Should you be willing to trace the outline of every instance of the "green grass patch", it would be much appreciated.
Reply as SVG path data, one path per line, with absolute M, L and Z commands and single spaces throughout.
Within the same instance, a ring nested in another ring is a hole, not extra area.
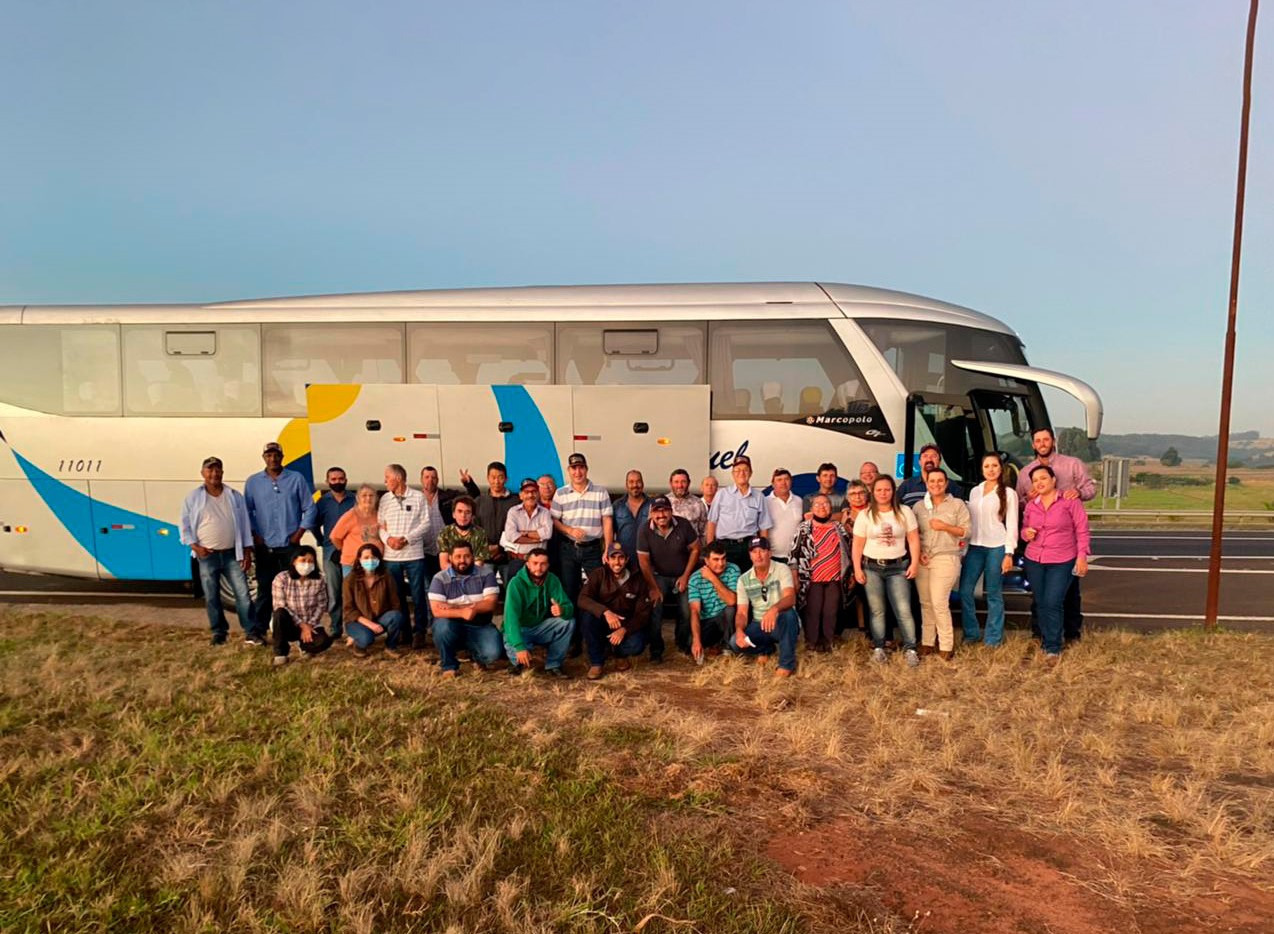
M 704 819 L 686 804 L 714 800 L 712 793 L 666 798 L 620 783 L 596 761 L 597 745 L 634 760 L 666 759 L 669 746 L 657 730 L 635 727 L 535 728 L 535 711 L 522 721 L 475 693 L 419 690 L 366 666 L 321 662 L 272 671 L 259 651 L 198 648 L 189 634 L 131 632 L 105 623 L 90 637 L 77 628 L 44 617 L 0 651 L 0 762 L 0 930 L 11 931 L 104 929 L 138 931 L 207 930 L 631 930 L 650 913 L 687 921 L 704 931 L 795 931 L 803 927 L 800 908 L 782 899 L 779 875 L 722 824 Z M 646 930 L 669 930 L 656 918 Z

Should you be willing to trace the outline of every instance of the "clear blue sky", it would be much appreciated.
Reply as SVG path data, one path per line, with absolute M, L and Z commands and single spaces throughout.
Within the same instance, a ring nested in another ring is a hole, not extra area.
M 1088 378 L 1105 395 L 1108 431 L 1215 432 L 1228 279 L 1246 1 L 1128 0 L 1119 3 L 923 2 L 368 3 L 146 2 L 95 4 L 7 0 L 0 52 L 0 303 L 220 300 L 278 294 L 546 283 L 816 279 L 888 286 L 955 301 L 1004 318 L 1023 336 L 1032 362 Z M 1274 292 L 1274 7 L 1259 27 L 1234 429 L 1274 434 L 1270 398 Z M 1079 423 L 1078 407 L 1052 402 L 1058 424 Z

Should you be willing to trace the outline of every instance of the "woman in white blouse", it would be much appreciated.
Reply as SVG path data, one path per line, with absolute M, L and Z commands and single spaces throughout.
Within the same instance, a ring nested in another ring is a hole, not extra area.
M 981 466 L 984 482 L 971 489 L 968 502 L 971 524 L 967 552 L 962 568 L 960 586 L 964 639 L 966 643 L 982 640 L 990 647 L 1002 644 L 1005 616 L 1001 576 L 1011 569 L 1018 536 L 1019 508 L 1017 495 L 1012 487 L 1005 482 L 1001 457 L 998 453 L 989 453 L 983 457 Z M 985 574 L 985 595 L 987 603 L 987 618 L 984 637 L 979 629 L 974 600 L 976 583 Z

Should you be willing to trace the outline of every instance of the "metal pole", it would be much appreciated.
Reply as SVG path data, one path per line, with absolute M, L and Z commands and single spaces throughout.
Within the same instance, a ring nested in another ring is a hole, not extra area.
M 1241 253 L 1251 98 L 1251 83 L 1255 32 L 1259 0 L 1251 0 L 1247 27 L 1234 231 L 1228 311 L 1228 320 L 1224 356 L 1211 545 L 1208 574 L 1204 627 L 1210 632 L 1217 628 L 1227 470 L 1235 347 L 1239 276 Z

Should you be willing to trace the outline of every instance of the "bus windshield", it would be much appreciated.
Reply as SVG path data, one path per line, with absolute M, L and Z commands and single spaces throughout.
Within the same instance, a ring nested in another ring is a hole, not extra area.
M 1026 360 L 1020 342 L 1011 334 L 981 329 L 919 321 L 885 319 L 881 320 L 858 320 L 858 324 L 894 370 L 909 393 L 940 394 L 964 396 L 976 388 L 1001 389 L 1020 387 L 1015 380 L 991 376 L 962 369 L 952 365 L 952 360 L 970 360 L 994 363 L 1026 364 Z

